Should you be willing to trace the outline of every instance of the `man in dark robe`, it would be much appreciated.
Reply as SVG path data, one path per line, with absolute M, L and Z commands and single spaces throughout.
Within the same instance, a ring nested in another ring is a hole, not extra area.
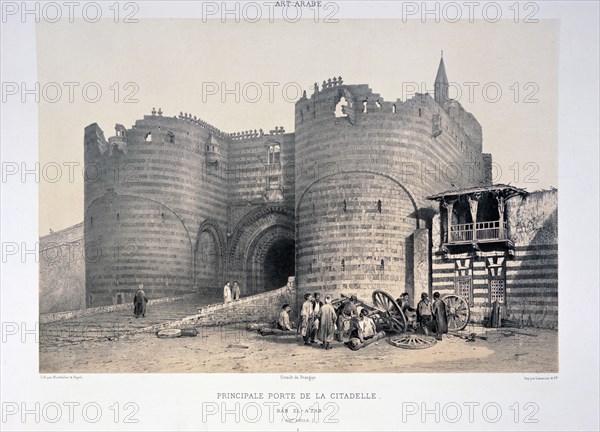
M 143 284 L 139 284 L 138 289 L 135 294 L 133 299 L 134 307 L 134 314 L 137 319 L 141 315 L 145 318 L 146 306 L 148 300 L 143 290 Z
M 350 321 L 358 316 L 357 309 L 354 303 L 357 301 L 357 297 L 353 294 L 350 299 L 346 299 L 338 309 L 337 326 L 337 338 L 339 342 L 343 342 L 343 338 L 345 333 L 350 330 Z
M 241 289 L 237 281 L 234 281 L 232 292 L 233 301 L 239 301 L 241 296 Z
M 319 326 L 317 334 L 317 338 L 321 341 L 324 349 L 331 349 L 330 344 L 334 339 L 336 320 L 337 316 L 334 308 L 331 304 L 331 296 L 327 295 L 325 298 L 325 304 L 322 305 L 319 310 Z
M 442 335 L 448 332 L 448 325 L 446 311 L 446 307 L 445 303 L 441 300 L 439 292 L 435 292 L 433 295 L 434 300 L 431 308 L 432 312 L 433 322 L 438 340 L 442 340 Z

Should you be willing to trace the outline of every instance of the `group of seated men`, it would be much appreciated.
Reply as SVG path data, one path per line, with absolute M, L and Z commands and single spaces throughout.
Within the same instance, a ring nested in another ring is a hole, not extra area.
M 316 342 L 316 339 L 320 340 L 323 348 L 331 349 L 330 343 L 336 340 L 342 344 L 346 335 L 350 338 L 357 338 L 362 342 L 373 337 L 377 332 L 376 322 L 369 315 L 369 311 L 361 306 L 356 307 L 357 297 L 353 295 L 349 298 L 345 297 L 336 309 L 331 303 L 331 296 L 327 295 L 323 303 L 319 293 L 307 293 L 304 297 L 304 302 L 301 309 L 298 332 L 302 335 L 305 345 L 310 345 Z M 289 313 L 291 309 L 289 304 L 284 304 L 278 319 L 277 326 L 280 330 L 287 331 L 293 330 L 290 324 Z
M 330 343 L 336 340 L 340 343 L 344 343 L 344 337 L 348 334 L 350 339 L 355 338 L 359 339 L 361 343 L 377 334 L 378 330 L 376 323 L 371 316 L 368 309 L 356 305 L 358 301 L 356 296 L 344 297 L 336 309 L 332 304 L 332 299 L 330 295 L 325 296 L 325 302 L 321 302 L 320 293 L 307 293 L 304 297 L 304 302 L 301 309 L 298 330 L 302 337 L 306 346 L 315 343 L 316 339 L 320 340 L 323 348 L 330 349 Z M 416 309 L 411 307 L 408 293 L 404 293 L 396 300 L 406 319 L 408 328 L 416 331 L 419 327 L 423 334 L 427 335 L 431 332 L 436 333 L 437 338 L 441 341 L 443 333 L 447 333 L 448 327 L 444 302 L 440 298 L 440 294 L 435 292 L 433 304 L 429 299 L 427 293 L 423 293 Z M 277 328 L 284 331 L 292 331 L 289 315 L 291 309 L 289 304 L 284 304 L 277 321 Z

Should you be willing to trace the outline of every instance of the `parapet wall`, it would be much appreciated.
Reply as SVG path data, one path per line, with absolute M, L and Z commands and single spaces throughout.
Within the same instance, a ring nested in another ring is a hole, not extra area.
M 220 325 L 246 323 L 261 322 L 275 323 L 281 310 L 283 304 L 288 303 L 295 311 L 295 292 L 293 288 L 288 287 L 284 287 L 279 289 L 259 294 L 244 298 L 238 301 L 220 305 L 212 305 L 200 309 L 195 321 L 195 325 L 213 326 Z
M 287 285 L 281 288 L 263 293 L 241 298 L 239 301 L 232 302 L 225 304 L 214 304 L 203 307 L 198 310 L 198 314 L 173 322 L 162 325 L 161 328 L 178 328 L 194 326 L 219 326 L 235 324 L 258 323 L 270 323 L 275 324 L 283 305 L 287 303 L 291 308 L 290 319 L 293 327 L 298 317 L 297 311 L 298 307 L 294 277 L 290 277 Z

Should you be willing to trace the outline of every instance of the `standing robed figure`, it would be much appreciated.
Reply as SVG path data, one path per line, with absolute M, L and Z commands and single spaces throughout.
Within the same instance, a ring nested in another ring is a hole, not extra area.
M 304 345 L 310 345 L 311 333 L 313 331 L 314 309 L 313 302 L 313 297 L 310 293 L 306 293 L 304 297 L 305 300 L 302 306 L 300 313 L 300 321 L 299 330 L 304 340 Z
M 148 300 L 143 289 L 143 284 L 139 284 L 133 300 L 134 306 L 134 314 L 137 319 L 140 315 L 145 318 L 146 306 Z
M 448 331 L 448 323 L 447 318 L 446 307 L 445 303 L 441 300 L 439 292 L 435 292 L 433 295 L 434 300 L 431 308 L 433 320 L 433 323 L 438 340 L 442 340 L 442 334 L 447 333 Z
M 325 296 L 325 303 L 320 307 L 319 314 L 319 327 L 317 333 L 317 338 L 322 341 L 322 345 L 324 349 L 332 349 L 329 345 L 334 339 L 335 333 L 337 315 L 335 310 L 331 303 L 332 300 L 330 295 Z

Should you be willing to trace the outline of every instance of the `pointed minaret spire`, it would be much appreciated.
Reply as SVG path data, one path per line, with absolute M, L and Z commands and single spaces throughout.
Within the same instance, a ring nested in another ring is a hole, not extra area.
M 437 103 L 443 106 L 446 101 L 448 101 L 448 91 L 449 85 L 445 69 L 443 58 L 443 50 L 441 51 L 441 57 L 435 81 L 434 86 L 434 98 Z

